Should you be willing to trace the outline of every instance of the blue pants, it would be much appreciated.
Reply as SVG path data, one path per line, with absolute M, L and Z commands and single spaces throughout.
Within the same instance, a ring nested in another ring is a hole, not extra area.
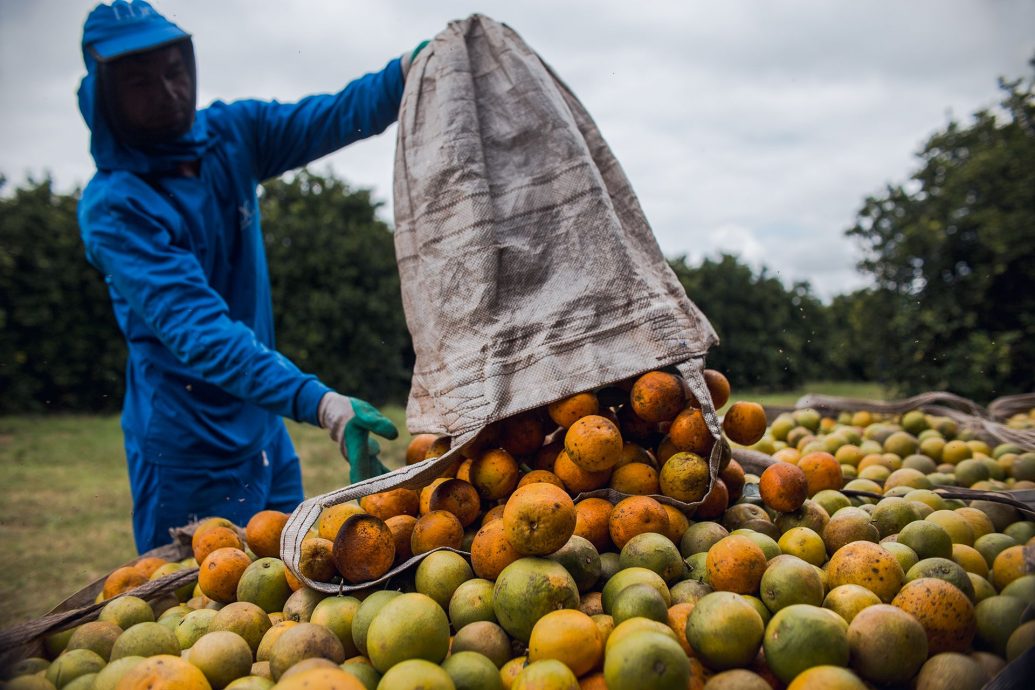
M 268 509 L 290 512 L 304 499 L 299 460 L 285 428 L 280 423 L 280 430 L 260 453 L 238 464 L 225 467 L 161 465 L 148 461 L 137 444 L 127 436 L 126 447 L 130 484 L 133 497 L 133 523 L 136 546 L 139 554 L 171 542 L 169 529 L 183 526 L 196 519 L 212 516 L 225 517 L 243 528 L 255 513 Z

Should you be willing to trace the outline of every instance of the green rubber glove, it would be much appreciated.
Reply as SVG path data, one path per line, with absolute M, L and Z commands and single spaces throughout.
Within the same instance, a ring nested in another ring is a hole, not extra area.
M 408 74 L 410 66 L 424 47 L 428 45 L 429 41 L 425 40 L 421 42 L 408 54 L 404 53 L 401 59 L 401 66 L 404 82 Z
M 355 416 L 345 424 L 343 440 L 346 454 L 350 464 L 350 483 L 355 483 L 371 477 L 382 475 L 389 471 L 380 461 L 378 457 L 380 447 L 377 441 L 369 436 L 371 432 L 387 439 L 395 439 L 399 434 L 393 423 L 367 402 L 354 398 L 350 398 Z
M 371 432 L 391 440 L 399 435 L 393 423 L 367 402 L 331 392 L 324 395 L 319 404 L 318 415 L 320 426 L 329 430 L 331 438 L 338 444 L 341 453 L 350 465 L 350 484 L 383 474 L 389 471 L 378 459 L 380 447 L 376 440 L 370 437 Z

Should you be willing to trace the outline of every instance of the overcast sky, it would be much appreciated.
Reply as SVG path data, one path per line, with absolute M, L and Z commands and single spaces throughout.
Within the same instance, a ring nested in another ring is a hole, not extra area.
M 764 264 L 786 281 L 807 280 L 824 299 L 860 286 L 865 280 L 854 268 L 858 250 L 844 235 L 866 195 L 880 192 L 886 183 L 904 181 L 915 168 L 915 155 L 931 132 L 998 101 L 997 77 L 1030 77 L 1029 59 L 1035 54 L 1035 3 L 1030 0 L 823 1 L 819 0 L 679 2 L 613 0 L 524 2 L 285 0 L 155 0 L 153 5 L 194 35 L 199 75 L 199 104 L 250 96 L 291 101 L 310 93 L 331 91 L 439 32 L 449 22 L 477 11 L 509 24 L 555 69 L 587 107 L 625 169 L 666 255 L 687 254 L 692 262 L 728 250 L 757 268 Z M 0 172 L 13 184 L 49 173 L 63 192 L 86 183 L 93 171 L 87 132 L 76 107 L 75 90 L 84 71 L 79 44 L 82 22 L 95 3 L 76 0 L 0 0 Z M 331 168 L 354 186 L 371 188 L 391 223 L 391 182 L 396 126 L 380 136 L 354 145 L 312 165 L 319 173 Z

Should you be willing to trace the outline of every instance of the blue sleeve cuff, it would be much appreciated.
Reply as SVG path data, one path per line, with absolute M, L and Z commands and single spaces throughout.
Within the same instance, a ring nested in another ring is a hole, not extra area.
M 314 378 L 305 382 L 296 395 L 295 407 L 296 421 L 305 422 L 319 427 L 318 414 L 319 402 L 326 393 L 333 392 L 331 388 Z

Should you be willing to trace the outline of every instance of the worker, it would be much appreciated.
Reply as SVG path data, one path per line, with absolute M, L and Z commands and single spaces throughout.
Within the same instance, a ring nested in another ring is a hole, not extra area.
M 398 435 L 393 423 L 366 402 L 336 392 L 313 375 L 305 373 L 275 349 L 271 295 L 256 191 L 260 182 L 299 167 L 358 140 L 381 133 L 396 120 L 409 64 L 421 47 L 352 82 L 336 94 L 310 96 L 292 104 L 254 100 L 221 102 L 196 110 L 196 75 L 192 37 L 142 0 L 119 0 L 94 7 L 84 23 L 82 49 L 87 73 L 78 90 L 79 107 L 90 131 L 90 149 L 97 171 L 83 191 L 77 212 L 87 260 L 105 276 L 117 322 L 129 346 L 122 423 L 133 504 L 133 523 L 136 547 L 141 553 L 170 541 L 169 530 L 200 516 L 221 515 L 241 525 L 260 510 L 292 511 L 303 498 L 300 463 L 281 417 L 326 428 L 349 463 L 352 482 L 385 472 L 370 432 L 390 440 Z

